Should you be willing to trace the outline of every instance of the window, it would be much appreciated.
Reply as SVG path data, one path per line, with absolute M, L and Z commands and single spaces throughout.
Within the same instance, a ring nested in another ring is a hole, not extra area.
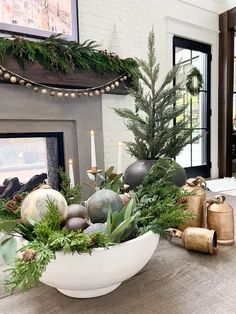
M 197 135 L 201 136 L 199 140 L 186 146 L 176 158 L 176 160 L 181 166 L 185 167 L 188 176 L 198 175 L 202 175 L 206 177 L 210 176 L 210 138 L 209 134 L 210 126 L 210 59 L 211 56 L 210 51 L 210 46 L 189 40 L 183 39 L 178 37 L 174 37 L 174 64 L 181 63 L 182 67 L 181 71 L 176 79 L 177 82 L 184 79 L 193 66 L 198 68 L 203 77 L 203 87 L 198 96 L 192 96 L 185 90 L 182 91 L 182 97 L 176 105 L 181 104 L 187 104 L 187 107 L 184 113 L 177 119 L 185 118 L 189 119 L 189 128 L 195 128 L 193 136 Z

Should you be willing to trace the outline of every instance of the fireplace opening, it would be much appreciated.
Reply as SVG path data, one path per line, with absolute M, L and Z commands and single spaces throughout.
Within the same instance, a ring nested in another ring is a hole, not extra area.
M 15 190 L 22 190 L 27 183 L 31 182 L 32 184 L 36 184 L 38 180 L 45 181 L 57 190 L 59 183 L 58 168 L 61 167 L 64 169 L 64 152 L 63 133 L 48 132 L 46 133 L 8 133 L 0 134 L 0 197 L 4 192 L 4 186 L 6 188 L 12 178 L 14 182 L 11 184 L 15 185 Z M 7 194 L 5 191 L 6 196 L 11 197 L 18 191 L 13 191 L 13 195 Z M 1 186 L 3 192 L 1 194 Z

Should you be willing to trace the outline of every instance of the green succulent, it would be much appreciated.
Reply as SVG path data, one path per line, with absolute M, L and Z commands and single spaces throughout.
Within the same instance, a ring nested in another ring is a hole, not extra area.
M 106 232 L 111 242 L 118 243 L 128 240 L 134 232 L 136 228 L 136 220 L 139 215 L 139 211 L 136 210 L 136 202 L 134 194 L 131 199 L 127 205 L 119 212 L 112 212 L 112 210 L 109 211 L 107 219 L 106 228 Z

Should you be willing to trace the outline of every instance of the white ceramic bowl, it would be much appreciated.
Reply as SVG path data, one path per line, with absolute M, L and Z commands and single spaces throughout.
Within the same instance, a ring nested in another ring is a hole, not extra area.
M 56 288 L 62 293 L 68 296 L 78 298 L 87 298 L 96 297 L 107 294 L 115 289 L 125 280 L 129 279 L 143 268 L 152 256 L 157 246 L 159 240 L 159 236 L 150 231 L 143 235 L 129 241 L 109 247 L 109 249 L 99 248 L 93 249 L 91 255 L 87 253 L 79 254 L 65 254 L 62 252 L 56 252 L 56 259 L 50 262 L 42 276 L 40 281 L 48 285 Z

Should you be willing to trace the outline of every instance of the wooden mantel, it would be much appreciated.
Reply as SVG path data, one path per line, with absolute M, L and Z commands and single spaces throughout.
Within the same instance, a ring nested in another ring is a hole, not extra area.
M 26 61 L 24 70 L 20 67 L 15 58 L 9 57 L 3 65 L 3 66 L 17 74 L 18 74 L 30 80 L 43 84 L 56 87 L 73 88 L 89 88 L 99 86 L 104 84 L 117 78 L 119 74 L 112 72 L 101 74 L 95 72 L 80 70 L 81 71 L 76 70 L 70 74 L 65 74 L 62 72 L 53 72 L 45 70 L 40 64 L 33 63 Z M 119 87 L 112 90 L 108 93 L 123 95 L 127 95 L 129 93 L 128 90 L 130 86 L 130 80 L 128 80 L 123 83 L 121 83 Z M 1 76 L 0 78 L 0 83 L 6 82 Z

